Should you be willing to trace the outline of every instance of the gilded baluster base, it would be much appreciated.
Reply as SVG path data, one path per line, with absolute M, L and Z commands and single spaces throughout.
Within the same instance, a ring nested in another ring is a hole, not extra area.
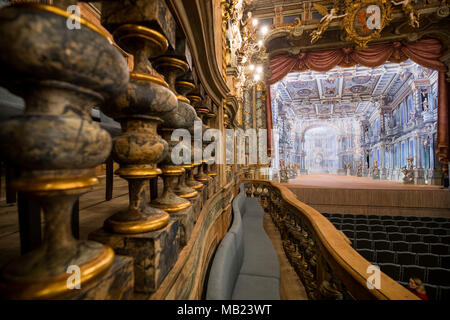
M 39 248 L 23 255 L 5 266 L 2 271 L 0 283 L 0 294 L 3 298 L 16 299 L 35 299 L 64 298 L 72 296 L 77 293 L 77 290 L 71 290 L 68 286 L 69 278 L 73 272 L 68 267 L 79 267 L 80 273 L 80 285 L 85 286 L 97 279 L 109 269 L 114 259 L 114 253 L 111 248 L 92 241 L 79 241 L 73 238 L 70 224 L 73 205 L 78 197 L 79 191 L 69 190 L 65 192 L 44 192 L 35 197 L 43 209 L 45 218 L 45 234 L 43 242 Z
M 200 181 L 195 180 L 194 175 L 194 167 L 198 167 L 200 165 L 198 164 L 193 164 L 193 166 L 191 169 L 187 169 L 188 171 L 188 177 L 186 180 L 186 185 L 198 191 L 200 191 L 202 190 L 204 186 L 203 183 L 199 182 Z
M 184 169 L 177 166 L 163 166 L 164 189 L 162 195 L 151 202 L 152 206 L 163 209 L 170 214 L 170 216 L 177 219 L 179 223 L 179 229 L 178 233 L 181 247 L 185 245 L 189 239 L 193 229 L 194 221 L 194 212 L 192 202 L 175 194 L 172 188 L 177 178 L 180 174 L 184 173 Z
M 192 165 L 183 165 L 183 168 L 186 170 L 184 173 L 183 172 L 179 178 L 178 184 L 174 187 L 174 193 L 181 197 L 190 200 L 188 199 L 195 198 L 198 194 L 198 192 L 194 189 L 188 186 L 186 183 L 186 171 L 189 170 L 192 168 Z
M 149 178 L 156 177 L 156 172 L 154 175 L 150 174 L 136 178 L 127 177 L 129 185 L 129 206 L 126 210 L 115 213 L 104 222 L 104 228 L 110 232 L 126 234 L 144 233 L 159 229 L 165 226 L 169 223 L 170 217 L 168 213 L 160 209 L 149 206 L 146 200 L 145 189 L 145 185 Z M 126 171 L 130 173 L 131 168 L 122 168 L 117 171 L 123 174 Z M 157 169 L 148 168 L 149 171 L 157 172 Z M 135 169 L 143 171 L 146 168 Z

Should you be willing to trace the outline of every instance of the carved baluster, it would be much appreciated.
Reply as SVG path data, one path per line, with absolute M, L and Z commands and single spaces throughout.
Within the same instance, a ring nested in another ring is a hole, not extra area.
M 163 136 L 169 143 L 169 152 L 162 162 L 162 166 L 164 182 L 164 189 L 162 195 L 152 201 L 153 205 L 169 212 L 172 216 L 177 218 L 181 225 L 180 242 L 182 246 L 186 244 L 191 234 L 194 222 L 193 209 L 190 201 L 176 194 L 173 189 L 179 178 L 185 171 L 182 165 L 175 165 L 172 160 L 172 149 L 180 142 L 176 141 L 171 141 L 172 132 L 176 129 L 181 128 L 188 129 L 192 127 L 196 118 L 195 109 L 189 104 L 189 100 L 180 95 L 177 95 L 178 103 L 177 108 L 170 114 L 163 117 L 164 123 L 160 131 Z M 154 62 L 157 68 L 166 78 L 172 91 L 176 94 L 175 85 L 175 81 L 178 76 L 187 72 L 188 68 L 187 63 L 177 58 L 169 56 L 164 56 L 159 58 Z
M 165 211 L 150 205 L 146 189 L 148 179 L 157 177 L 162 171 L 156 166 L 169 153 L 168 144 L 157 132 L 158 127 L 162 122 L 162 117 L 176 109 L 178 104 L 177 98 L 161 75 L 156 72 L 149 60 L 166 52 L 169 46 L 173 47 L 175 42 L 175 22 L 163 0 L 138 0 L 134 1 L 102 1 L 102 24 L 112 32 L 119 46 L 134 56 L 134 65 L 130 75 L 130 82 L 125 93 L 102 106 L 102 111 L 121 123 L 123 134 L 114 139 L 113 157 L 120 165 L 117 173 L 129 183 L 129 205 L 126 209 L 121 208 L 104 222 L 104 227 L 89 234 L 89 238 L 111 245 L 122 254 L 134 257 L 135 291 L 149 293 L 156 290 L 177 259 L 179 246 L 179 239 L 177 235 L 179 228 L 178 222 Z M 114 70 L 114 65 L 108 66 Z
M 109 116 L 121 122 L 123 134 L 114 139 L 113 159 L 121 165 L 116 173 L 129 182 L 129 205 L 127 209 L 116 213 L 105 221 L 105 228 L 112 232 L 128 234 L 148 232 L 162 228 L 168 224 L 170 217 L 168 213 L 158 208 L 151 207 L 147 202 L 147 196 L 145 192 L 145 185 L 149 178 L 157 177 L 162 171 L 155 166 L 168 152 L 167 142 L 158 135 L 157 128 L 161 121 L 160 116 L 175 109 L 176 105 L 176 98 L 163 80 L 149 73 L 152 67 L 148 60 L 149 58 L 164 53 L 168 47 L 168 42 L 162 34 L 152 29 L 140 25 L 124 24 L 115 29 L 114 36 L 119 45 L 135 57 L 133 70 L 130 74 L 130 82 L 126 93 L 102 107 L 102 111 Z
M 212 160 L 210 159 L 203 159 L 201 165 L 199 166 L 197 175 L 195 176 L 196 180 L 200 181 L 201 182 L 207 187 L 210 183 L 212 179 L 206 172 L 205 174 L 205 166 L 207 170 L 207 168 L 208 164 L 206 164 Z M 196 111 L 202 122 L 203 123 L 205 123 L 205 116 L 209 113 L 209 109 L 205 105 L 205 101 L 203 101 L 203 104 L 198 104 L 196 108 Z M 207 124 L 203 124 L 205 129 L 209 129 L 210 128 Z M 203 141 L 203 149 L 206 147 L 207 143 Z M 208 101 L 208 98 L 204 100 Z
M 113 95 L 123 93 L 128 81 L 128 70 L 125 59 L 100 30 L 83 19 L 78 20 L 81 29 L 68 30 L 66 23 L 69 15 L 65 10 L 70 1 L 62 3 L 61 8 L 37 3 L 18 4 L 0 9 L 0 42 L 3 85 L 24 98 L 26 106 L 24 114 L 3 122 L 0 127 L 1 151 L 6 159 L 20 168 L 20 175 L 12 183 L 12 187 L 37 201 L 42 207 L 45 220 L 44 237 L 41 246 L 10 263 L 2 270 L 0 290 L 2 295 L 11 298 L 27 299 L 61 297 L 72 294 L 80 294 L 80 290 L 69 290 L 67 282 L 72 273 L 67 273 L 69 266 L 80 267 L 81 288 L 85 288 L 110 268 L 114 258 L 112 249 L 97 242 L 74 240 L 70 225 L 73 206 L 79 195 L 89 190 L 91 186 L 99 182 L 92 169 L 106 160 L 111 150 L 111 139 L 108 133 L 92 120 L 90 114 L 92 106 L 102 103 Z

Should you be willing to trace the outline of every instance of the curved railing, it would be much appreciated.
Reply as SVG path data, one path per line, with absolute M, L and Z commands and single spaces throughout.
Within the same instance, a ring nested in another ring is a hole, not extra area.
M 314 300 L 327 299 L 348 299 L 407 300 L 417 300 L 418 298 L 407 289 L 383 273 L 375 271 L 371 263 L 356 252 L 350 245 L 349 239 L 340 231 L 335 228 L 328 219 L 314 209 L 298 200 L 290 190 L 276 182 L 259 180 L 244 180 L 246 195 L 258 197 L 265 211 L 270 214 L 274 223 L 280 231 L 284 250 L 291 264 L 304 285 L 309 298 Z

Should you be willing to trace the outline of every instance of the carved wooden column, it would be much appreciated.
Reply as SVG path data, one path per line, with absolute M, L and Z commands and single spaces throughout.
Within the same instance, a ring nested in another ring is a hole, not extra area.
M 130 74 L 130 82 L 125 93 L 117 98 L 109 101 L 102 108 L 103 112 L 121 123 L 122 134 L 114 139 L 113 156 L 120 166 L 116 173 L 129 182 L 129 205 L 124 208 L 118 208 L 114 214 L 105 221 L 104 228 L 95 231 L 89 235 L 90 238 L 111 245 L 115 250 L 134 258 L 135 274 L 135 291 L 149 293 L 156 290 L 177 259 L 179 244 L 177 235 L 179 226 L 175 219 L 170 219 L 169 214 L 160 208 L 149 206 L 149 197 L 146 193 L 145 188 L 149 178 L 157 177 L 162 171 L 156 165 L 168 154 L 168 143 L 157 133 L 157 127 L 162 121 L 161 117 L 177 108 L 177 98 L 160 75 L 154 70 L 149 58 L 161 55 L 168 49 L 169 45 L 173 46 L 175 29 L 174 21 L 164 1 L 160 0 L 138 1 L 102 1 L 102 24 L 112 32 L 119 46 L 134 56 L 134 66 Z
M 187 129 L 193 126 L 196 115 L 193 107 L 189 104 L 189 100 L 181 95 L 177 95 L 178 105 L 176 109 L 171 113 L 163 117 L 164 123 L 160 130 L 162 135 L 169 143 L 169 151 L 162 162 L 162 167 L 164 183 L 164 189 L 162 195 L 152 201 L 152 205 L 162 209 L 168 212 L 179 221 L 181 229 L 179 230 L 181 247 L 185 245 L 190 237 L 194 225 L 193 208 L 190 201 L 183 197 L 177 195 L 173 189 L 179 178 L 184 174 L 185 170 L 182 165 L 178 165 L 174 164 L 171 157 L 173 148 L 180 142 L 171 140 L 171 136 L 174 130 L 181 128 Z M 176 78 L 180 75 L 186 73 L 188 69 L 188 64 L 184 61 L 171 56 L 164 56 L 159 58 L 154 62 L 159 72 L 164 74 L 171 90 L 176 94 L 175 85 Z M 195 197 L 197 193 L 195 190 L 189 188 L 192 192 L 188 191 L 186 195 L 191 196 L 195 191 Z
M 11 262 L 2 269 L 0 291 L 2 296 L 17 299 L 58 298 L 70 296 L 74 298 L 93 297 L 90 292 L 97 280 L 102 279 L 103 293 L 95 293 L 97 298 L 103 299 L 108 297 L 109 286 L 102 276 L 121 269 L 123 280 L 132 281 L 125 272 L 130 259 L 121 264 L 110 247 L 91 241 L 79 241 L 73 238 L 71 228 L 72 207 L 80 195 L 99 182 L 92 169 L 106 160 L 111 150 L 111 137 L 90 117 L 91 107 L 124 91 L 128 80 L 128 69 L 124 58 L 99 29 L 83 19 L 78 20 L 80 29 L 68 29 L 66 23 L 69 16 L 64 7 L 28 3 L 10 6 L 0 10 L 0 62 L 2 66 L 2 85 L 25 99 L 26 108 L 24 113 L 0 124 L 1 151 L 3 157 L 20 168 L 20 174 L 12 183 L 12 187 L 39 203 L 44 212 L 45 228 L 42 244 L 36 249 Z M 79 269 L 81 290 L 69 290 L 67 283 L 73 272 L 70 268 Z M 116 278 L 118 285 L 127 286 L 120 278 Z
M 210 189 L 211 189 L 210 185 L 212 180 L 212 178 L 204 171 L 207 170 L 208 163 L 212 159 L 202 159 L 200 166 L 198 168 L 198 172 L 194 179 L 199 181 L 204 185 L 203 194 L 203 203 L 207 200 L 211 194 Z M 204 100 L 203 103 L 196 108 L 197 113 L 204 124 L 205 130 L 210 128 L 206 121 L 206 117 L 210 110 L 204 105 Z M 202 147 L 202 155 L 204 150 L 208 143 L 202 140 L 203 149 Z
M 196 222 L 197 218 L 200 213 L 202 204 L 201 199 L 199 192 L 202 188 L 203 184 L 192 179 L 193 180 L 187 181 L 190 175 L 193 179 L 194 161 L 194 150 L 193 145 L 191 140 L 189 142 L 191 149 L 191 162 L 188 164 L 184 164 L 182 165 L 185 171 L 180 177 L 177 185 L 174 189 L 174 192 L 179 196 L 183 198 L 187 199 L 192 203 L 194 212 L 194 222 Z M 176 82 L 175 86 L 177 91 L 184 97 L 196 87 L 188 78 L 192 76 L 188 74 L 183 78 L 179 78 Z M 191 138 L 195 136 L 194 129 L 194 124 L 189 128 L 188 128 L 191 135 Z M 195 114 L 194 121 L 201 122 L 200 118 Z
M 200 166 L 202 165 L 201 161 L 197 162 L 193 161 L 193 166 L 192 170 L 190 170 L 188 179 L 186 183 L 189 186 L 200 192 L 204 189 L 204 184 L 198 180 L 197 181 L 194 177 L 194 171 L 196 168 L 198 174 L 200 170 Z M 190 101 L 192 106 L 194 107 L 197 113 L 198 113 L 198 109 L 201 105 L 202 101 L 202 99 L 196 87 L 196 89 L 192 90 L 186 96 Z M 201 121 L 202 123 L 202 129 L 206 128 L 203 124 L 202 119 L 198 117 L 196 121 Z M 194 153 L 195 151 L 195 145 L 193 141 L 192 150 Z M 191 158 L 194 158 L 193 154 Z M 203 134 L 203 130 L 202 130 L 202 134 Z M 194 138 L 195 140 L 195 135 Z

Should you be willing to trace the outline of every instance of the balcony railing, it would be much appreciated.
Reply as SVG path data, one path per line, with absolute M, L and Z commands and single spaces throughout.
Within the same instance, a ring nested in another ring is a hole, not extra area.
M 321 213 L 298 200 L 290 190 L 276 182 L 259 180 L 244 180 L 247 197 L 258 197 L 260 202 L 266 213 L 270 214 L 281 235 L 283 246 L 286 256 L 302 282 L 310 299 L 317 300 L 327 299 L 342 300 L 355 299 L 372 300 L 417 300 L 417 297 L 408 290 L 382 272 L 378 273 L 378 282 L 376 281 L 377 273 L 370 262 L 365 259 L 352 248 L 349 240 L 342 232 L 337 230 Z

